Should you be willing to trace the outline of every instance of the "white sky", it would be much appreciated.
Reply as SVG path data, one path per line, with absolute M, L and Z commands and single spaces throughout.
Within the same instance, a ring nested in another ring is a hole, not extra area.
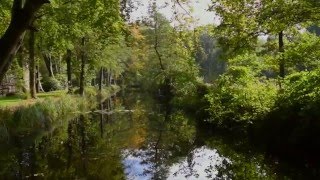
M 219 23 L 219 20 L 217 16 L 212 12 L 207 12 L 208 6 L 210 4 L 211 0 L 191 0 L 193 9 L 192 15 L 196 20 L 197 18 L 197 24 L 195 25 L 217 24 Z M 132 19 L 140 19 L 143 17 L 147 16 L 147 13 L 148 5 L 150 1 L 148 0 L 136 0 L 136 4 L 139 8 L 133 12 L 131 16 L 132 16 Z M 166 16 L 169 20 L 171 18 L 173 13 L 170 5 L 166 8 L 164 8 L 159 11 Z M 157 0 L 157 4 L 161 6 L 165 4 L 166 2 L 170 4 L 171 0 Z M 183 12 L 181 8 L 177 7 L 181 9 L 181 12 Z

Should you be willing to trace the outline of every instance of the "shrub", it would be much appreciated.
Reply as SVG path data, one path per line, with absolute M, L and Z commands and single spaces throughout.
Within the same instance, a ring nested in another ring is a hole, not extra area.
M 43 77 L 42 80 L 42 87 L 45 92 L 53 91 L 57 90 L 61 90 L 62 88 L 61 83 L 56 79 L 52 77 Z
M 55 74 L 55 79 L 59 81 L 62 88 L 66 88 L 68 83 L 67 80 L 67 78 L 65 74 Z
M 252 124 L 255 120 L 259 119 L 269 112 L 274 103 L 277 93 L 277 89 L 274 83 L 263 78 L 255 77 L 253 73 L 249 68 L 243 67 L 231 67 L 227 72 L 218 79 L 213 87 L 206 96 L 210 104 L 209 112 L 212 117 L 207 121 L 211 122 L 220 127 L 230 129 L 240 128 L 241 130 L 245 130 L 249 124 Z
M 319 103 L 320 101 L 320 70 L 314 70 L 316 71 L 308 72 L 302 72 L 296 73 L 286 77 L 284 84 L 284 89 L 280 96 L 279 95 L 278 104 L 281 107 L 300 107 L 299 111 L 300 111 L 302 116 L 308 116 L 310 108 L 314 108 L 314 105 Z M 305 113 L 308 112 L 307 114 Z
M 19 98 L 24 99 L 29 99 L 30 97 L 30 93 L 28 92 L 19 92 L 16 94 Z
M 97 95 L 97 91 L 99 91 L 94 87 L 86 87 L 85 89 L 85 93 L 86 97 L 93 98 Z
M 289 159 L 293 159 L 296 161 L 300 161 L 304 164 L 319 162 L 320 159 L 318 153 L 320 150 L 320 93 L 320 70 L 316 70 L 311 72 L 299 72 L 286 77 L 283 84 L 283 88 L 277 99 L 273 108 L 264 119 L 264 120 L 257 124 L 253 135 L 253 139 L 257 144 L 263 142 L 262 146 L 273 153 Z

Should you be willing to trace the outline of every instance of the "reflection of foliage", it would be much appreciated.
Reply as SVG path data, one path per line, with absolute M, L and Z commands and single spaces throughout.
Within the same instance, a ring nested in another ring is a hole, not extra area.
M 119 141 L 119 136 L 111 135 L 117 130 L 122 129 L 121 124 L 117 122 L 108 126 L 104 126 L 105 135 L 102 139 L 100 136 L 100 121 L 94 120 L 94 116 L 82 116 L 66 123 L 62 124 L 62 126 L 53 130 L 48 134 L 42 134 L 41 138 L 27 137 L 22 139 L 18 139 L 13 142 L 14 147 L 9 146 L 5 148 L 0 147 L 0 151 L 7 151 L 12 154 L 0 153 L 6 156 L 0 157 L 2 171 L 0 173 L 4 177 L 12 177 L 19 174 L 24 178 L 28 176 L 40 175 L 50 179 L 58 179 L 63 178 L 70 179 L 74 179 L 86 177 L 90 179 L 101 179 L 107 177 L 111 177 L 115 179 L 124 179 L 123 168 L 122 168 L 120 152 L 119 148 L 123 141 Z M 25 161 L 25 165 L 18 165 Z
M 171 113 L 169 105 L 163 104 L 157 104 L 154 106 L 149 106 L 155 102 L 150 101 L 142 101 L 137 103 L 133 114 L 133 122 L 138 129 L 135 134 L 139 134 L 139 128 L 144 128 L 145 138 L 144 142 L 140 150 L 132 150 L 126 153 L 141 160 L 141 164 L 144 168 L 143 173 L 136 176 L 146 176 L 155 179 L 165 179 L 168 175 L 170 166 L 175 162 L 188 153 L 188 150 L 194 141 L 195 133 L 195 127 L 188 118 L 180 111 Z M 134 123 L 139 122 L 139 125 Z
M 113 104 L 107 109 L 103 109 L 104 104 L 100 104 L 101 111 L 115 112 L 111 114 L 86 114 L 65 123 L 59 127 L 39 137 L 27 137 L 12 139 L 12 143 L 5 148 L 0 147 L 0 176 L 10 178 L 20 176 L 24 178 L 34 175 L 41 176 L 50 179 L 80 179 L 84 178 L 93 179 L 124 179 L 132 176 L 139 177 L 143 176 L 151 179 L 165 179 L 169 177 L 203 177 L 203 173 L 214 179 L 217 175 L 222 178 L 229 178 L 240 179 L 245 177 L 259 179 L 272 177 L 268 169 L 261 164 L 262 159 L 259 155 L 246 156 L 233 150 L 231 145 L 217 139 L 209 139 L 204 147 L 201 132 L 197 131 L 195 124 L 184 112 L 176 110 L 165 104 L 158 104 L 144 96 L 133 96 L 132 98 L 123 99 L 122 101 L 110 99 L 106 104 Z M 137 165 L 142 168 L 141 172 L 128 173 L 131 167 L 130 160 L 138 161 Z M 120 103 L 127 104 L 122 107 Z M 198 169 L 201 165 L 203 169 Z
M 212 139 L 206 143 L 211 147 L 216 148 L 219 154 L 223 154 L 228 159 L 224 159 L 221 164 L 217 164 L 214 168 L 210 167 L 206 170 L 208 177 L 212 177 L 212 169 L 214 169 L 218 172 L 217 175 L 217 179 L 271 179 L 275 179 L 275 176 L 269 168 L 264 164 L 264 160 L 263 156 L 249 151 L 249 154 L 246 154 L 236 151 L 238 144 L 243 144 L 240 146 L 246 146 L 242 142 L 233 144 L 233 145 L 227 143 L 221 139 Z

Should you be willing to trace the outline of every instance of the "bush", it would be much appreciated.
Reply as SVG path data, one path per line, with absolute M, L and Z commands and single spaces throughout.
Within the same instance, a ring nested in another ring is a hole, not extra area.
M 19 92 L 16 94 L 19 98 L 24 99 L 29 99 L 30 97 L 30 93 L 28 92 Z
M 304 117 L 309 115 L 309 113 L 305 113 L 311 109 L 314 105 L 319 103 L 320 99 L 320 70 L 315 70 L 317 71 L 307 72 L 302 72 L 296 73 L 286 77 L 284 84 L 284 89 L 282 93 L 279 97 L 278 104 L 281 107 L 304 107 L 299 109 Z
M 53 91 L 57 90 L 61 90 L 62 88 L 61 83 L 56 79 L 52 77 L 43 77 L 42 80 L 42 87 L 45 92 Z
M 213 87 L 206 96 L 210 104 L 209 112 L 211 117 L 208 121 L 213 123 L 219 127 L 230 129 L 235 129 L 246 130 L 248 126 L 256 120 L 261 118 L 269 112 L 275 101 L 277 90 L 275 83 L 262 78 L 255 77 L 253 73 L 249 68 L 243 67 L 231 67 L 227 72 L 218 79 Z
M 284 150 L 282 149 L 290 150 L 290 152 L 286 152 L 287 155 L 291 155 L 296 158 L 299 156 L 303 157 L 303 154 L 295 154 L 298 153 L 305 153 L 306 156 L 312 156 L 320 150 L 320 93 L 320 70 L 316 70 L 311 72 L 302 72 L 293 74 L 287 77 L 284 82 L 284 89 L 280 94 L 273 109 L 257 127 L 256 132 L 257 141 L 263 140 L 268 148 L 276 152 Z
M 62 88 L 67 88 L 67 84 L 68 84 L 66 75 L 64 74 L 55 74 L 55 79 L 59 81 Z

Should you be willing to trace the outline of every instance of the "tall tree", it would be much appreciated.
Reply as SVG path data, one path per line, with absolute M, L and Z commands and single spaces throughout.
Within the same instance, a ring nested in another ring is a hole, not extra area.
M 278 53 L 280 58 L 278 63 L 279 69 L 279 77 L 285 77 L 285 60 L 282 55 L 285 49 L 285 45 L 286 31 L 291 28 L 297 26 L 302 26 L 304 23 L 312 21 L 319 17 L 319 12 L 310 1 L 302 0 L 290 1 L 292 0 L 263 0 L 259 1 L 253 0 L 233 0 L 235 1 L 227 0 L 213 0 L 212 10 L 216 11 L 222 20 L 221 24 L 218 27 L 216 33 L 220 40 L 220 44 L 223 45 L 225 51 L 227 50 L 231 56 L 248 51 L 254 51 L 257 46 L 257 40 L 259 35 L 265 35 L 278 36 Z
M 31 25 L 34 20 L 36 12 L 40 9 L 42 5 L 50 2 L 47 0 L 24 0 L 26 1 L 18 0 L 14 0 L 12 5 L 11 16 L 11 20 L 9 25 L 3 36 L 1 37 L 0 42 L 0 83 L 5 75 L 9 68 L 13 58 L 18 50 L 21 43 L 24 37 L 24 34 L 26 30 L 30 29 Z

